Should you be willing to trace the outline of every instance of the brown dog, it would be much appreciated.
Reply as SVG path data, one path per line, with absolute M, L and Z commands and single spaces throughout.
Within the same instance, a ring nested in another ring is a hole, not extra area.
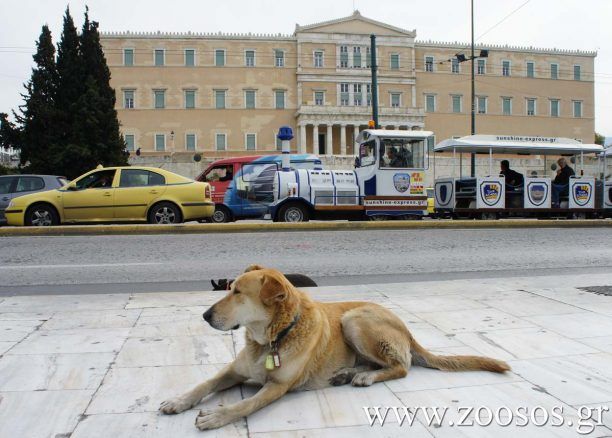
M 176 414 L 191 408 L 199 403 L 203 397 L 249 380 L 264 385 L 254 396 L 231 405 L 209 410 L 201 410 L 196 419 L 196 426 L 201 430 L 217 428 L 249 415 L 276 400 L 291 390 L 314 389 L 351 382 L 353 386 L 369 386 L 376 382 L 405 377 L 412 364 L 449 371 L 470 370 L 483 370 L 502 373 L 510 369 L 506 362 L 479 356 L 438 356 L 429 352 L 416 342 L 402 321 L 390 311 L 379 305 L 368 302 L 351 302 L 323 303 L 313 301 L 304 293 L 296 289 L 280 272 L 254 265 L 236 279 L 227 295 L 204 314 L 204 318 L 214 328 L 225 331 L 244 326 L 246 330 L 246 346 L 235 359 L 210 380 L 204 382 L 185 394 L 162 403 L 159 410 L 166 414 Z

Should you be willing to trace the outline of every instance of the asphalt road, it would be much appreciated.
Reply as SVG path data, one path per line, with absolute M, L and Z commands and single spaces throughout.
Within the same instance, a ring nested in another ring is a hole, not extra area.
M 397 230 L 248 233 L 187 235 L 123 236 L 25 237 L 0 238 L 0 295 L 51 293 L 87 293 L 210 290 L 210 278 L 233 278 L 249 264 L 257 263 L 289 272 L 299 272 L 312 276 L 321 285 L 354 284 L 528 275 L 549 275 L 556 272 L 608 272 L 612 267 L 612 234 L 609 229 L 511 229 L 449 230 L 435 229 L 431 230 Z

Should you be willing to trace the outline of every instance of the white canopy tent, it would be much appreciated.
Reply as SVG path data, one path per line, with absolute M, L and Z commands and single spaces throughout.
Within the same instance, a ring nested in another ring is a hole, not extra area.
M 603 146 L 595 144 L 585 144 L 573 139 L 565 138 L 530 136 L 498 135 L 474 135 L 453 139 L 447 139 L 434 146 L 434 152 L 487 153 L 489 154 L 489 173 L 492 173 L 492 154 L 513 154 L 528 155 L 532 154 L 553 155 L 581 155 L 581 168 L 583 164 L 583 154 L 601 154 L 604 150 Z

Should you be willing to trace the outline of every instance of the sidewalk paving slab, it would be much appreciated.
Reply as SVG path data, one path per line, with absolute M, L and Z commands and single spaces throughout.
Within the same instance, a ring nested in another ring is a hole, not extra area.
M 612 285 L 612 273 L 564 276 L 500 278 L 307 288 L 313 298 L 325 301 L 344 300 L 375 301 L 393 310 L 408 326 L 419 343 L 437 354 L 470 354 L 487 355 L 508 361 L 514 369 L 503 376 L 485 372 L 447 372 L 413 366 L 407 377 L 363 388 L 346 386 L 291 393 L 247 418 L 215 431 L 201 432 L 193 426 L 199 409 L 231 404 L 252 395 L 257 389 L 246 385 L 209 397 L 193 409 L 175 416 L 160 415 L 157 410 L 162 401 L 180 394 L 208 378 L 233 359 L 244 344 L 244 329 L 228 332 L 217 332 L 202 320 L 202 313 L 225 292 L 194 292 L 6 297 L 0 300 L 0 436 L 37 438 L 146 437 L 396 437 L 409 435 L 416 437 L 511 437 L 520 436 L 554 437 L 577 436 L 576 427 L 528 426 L 523 428 L 494 426 L 451 427 L 448 422 L 458 406 L 487 407 L 563 407 L 566 418 L 577 424 L 579 407 L 612 406 L 612 297 L 585 292 L 577 287 Z M 440 425 L 429 424 L 421 416 L 411 425 L 399 425 L 395 415 L 389 415 L 387 424 L 370 426 L 363 406 L 413 406 L 449 407 L 449 417 Z M 612 413 L 606 413 L 603 424 L 587 437 L 612 435 Z

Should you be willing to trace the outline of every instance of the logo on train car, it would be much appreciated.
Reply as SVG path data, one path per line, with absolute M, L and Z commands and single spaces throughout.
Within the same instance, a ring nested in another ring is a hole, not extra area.
M 592 188 L 590 184 L 576 184 L 574 186 L 573 195 L 575 203 L 579 206 L 583 206 L 587 204 L 590 200 L 591 196 Z
M 398 192 L 402 193 L 407 191 L 409 189 L 411 180 L 410 174 L 400 173 L 396 174 L 395 174 L 393 178 L 394 186 Z
M 413 172 L 411 175 L 410 194 L 417 195 L 422 195 L 424 192 L 424 176 L 423 172 Z
M 486 181 L 481 184 L 480 188 L 481 192 L 481 198 L 484 203 L 489 206 L 494 206 L 500 201 L 502 192 L 502 188 L 500 183 L 492 181 Z
M 528 192 L 528 196 L 530 203 L 536 206 L 540 206 L 546 201 L 548 193 L 548 186 L 540 182 L 535 182 L 537 183 L 532 183 L 528 184 L 527 188 Z
M 442 183 L 436 185 L 436 192 L 438 204 L 441 206 L 446 206 L 451 202 L 452 188 L 452 183 Z

